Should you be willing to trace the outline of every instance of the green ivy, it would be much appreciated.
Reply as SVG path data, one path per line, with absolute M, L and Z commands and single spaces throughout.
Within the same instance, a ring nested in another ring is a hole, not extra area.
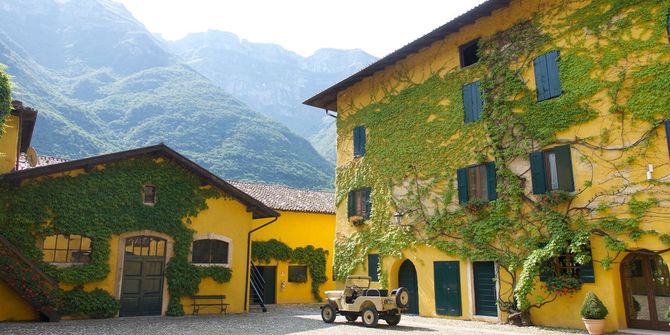
M 0 233 L 7 238 L 28 257 L 37 263 L 49 274 L 62 283 L 77 285 L 104 280 L 109 276 L 110 240 L 112 236 L 131 231 L 150 230 L 166 234 L 174 238 L 173 257 L 169 260 L 166 271 L 170 296 L 168 315 L 184 315 L 179 298 L 196 292 L 202 277 L 210 276 L 219 282 L 230 281 L 231 269 L 214 267 L 205 269 L 189 264 L 188 257 L 193 238 L 193 230 L 189 227 L 190 219 L 206 208 L 206 199 L 223 196 L 217 189 L 201 187 L 201 181 L 190 172 L 168 160 L 158 162 L 148 156 L 124 161 L 108 164 L 101 170 L 95 169 L 83 175 L 38 178 L 24 181 L 21 186 L 2 184 L 0 216 Z M 79 234 L 90 238 L 93 246 L 91 263 L 63 268 L 58 268 L 42 261 L 42 250 L 37 247 L 37 240 L 51 234 Z M 148 183 L 155 185 L 158 193 L 158 202 L 153 206 L 144 206 L 141 199 L 141 188 Z
M 298 247 L 293 249 L 284 243 L 275 239 L 265 241 L 253 241 L 251 254 L 254 261 L 269 263 L 273 259 L 283 261 L 288 261 L 297 263 L 307 265 L 312 279 L 311 290 L 314 297 L 317 301 L 321 301 L 319 286 L 328 280 L 325 274 L 326 266 L 326 259 L 328 252 L 321 248 L 315 248 L 311 245 L 304 247 Z
M 85 291 L 80 287 L 76 288 L 62 293 L 62 303 L 58 310 L 61 314 L 79 317 L 102 318 L 109 318 L 117 315 L 121 304 L 107 292 L 101 289 L 95 289 L 89 293 Z
M 591 261 L 588 253 L 589 237 L 593 232 L 603 235 L 609 250 L 616 255 L 625 248 L 625 240 L 635 240 L 645 234 L 658 235 L 655 231 L 642 230 L 639 225 L 660 203 L 658 198 L 642 196 L 649 185 L 631 185 L 630 202 L 623 204 L 605 201 L 597 202 L 596 216 L 590 208 L 567 211 L 573 202 L 573 195 L 555 191 L 536 199 L 525 194 L 524 178 L 510 164 L 528 159 L 528 153 L 551 145 L 567 142 L 580 149 L 597 151 L 611 144 L 623 123 L 650 124 L 648 135 L 629 148 L 618 149 L 630 156 L 624 164 L 633 165 L 654 139 L 653 129 L 670 117 L 670 67 L 666 59 L 670 50 L 665 33 L 670 5 L 667 1 L 626 0 L 622 1 L 594 0 L 575 11 L 570 2 L 560 2 L 552 7 L 545 7 L 530 20 L 516 23 L 510 28 L 480 40 L 480 62 L 467 68 L 434 68 L 420 83 L 412 80 L 414 74 L 405 68 L 395 73 L 396 84 L 380 84 L 385 96 L 366 105 L 339 101 L 343 108 L 337 120 L 338 137 L 347 139 L 357 125 L 365 125 L 368 133 L 366 155 L 338 166 L 336 202 L 340 205 L 351 189 L 372 187 L 372 217 L 352 234 L 338 238 L 335 244 L 335 272 L 339 279 L 355 271 L 372 249 L 382 256 L 402 257 L 401 250 L 418 245 L 431 246 L 450 254 L 475 260 L 493 260 L 517 277 L 511 301 L 499 301 L 513 312 L 542 306 L 547 300 L 532 299 L 540 266 L 551 258 L 572 251 L 579 265 Z M 497 164 L 498 199 L 492 203 L 454 207 L 456 170 L 470 164 L 491 160 Z M 551 50 L 560 50 L 560 78 L 563 90 L 561 97 L 539 102 L 521 74 L 531 67 L 535 57 Z M 604 99 L 611 101 L 610 113 L 620 118 L 621 123 L 603 127 L 602 133 L 591 138 L 558 141 L 555 134 L 593 120 L 604 113 L 595 108 Z M 481 82 L 484 110 L 480 121 L 464 125 L 462 86 L 477 80 Z M 398 210 L 409 214 L 403 219 L 415 225 L 409 228 L 390 225 L 391 215 Z M 611 196 L 624 195 L 626 191 L 614 189 L 603 193 Z M 561 283 L 551 293 L 564 292 L 569 283 Z M 593 187 L 593 180 L 575 187 L 582 189 Z M 621 208 L 623 213 L 615 215 L 608 212 L 612 207 Z M 604 267 L 614 259 L 609 255 L 600 261 Z M 580 150 L 586 165 L 593 158 Z M 631 32 L 635 26 L 645 32 L 639 36 Z M 396 186 L 406 191 L 400 196 L 393 193 Z M 597 37 L 600 43 L 587 43 L 586 38 Z M 659 239 L 666 244 L 670 238 L 662 234 Z M 616 170 L 629 167 L 617 162 Z M 630 91 L 630 97 L 620 94 L 624 89 Z
M 0 64 L 0 125 L 4 125 L 7 117 L 10 113 L 11 109 L 11 86 L 9 76 L 5 71 L 4 65 Z M 4 133 L 4 127 L 0 127 L 0 138 Z

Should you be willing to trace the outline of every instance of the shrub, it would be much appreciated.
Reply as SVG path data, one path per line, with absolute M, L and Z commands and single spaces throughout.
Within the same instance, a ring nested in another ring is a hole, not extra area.
M 63 293 L 62 304 L 59 310 L 63 315 L 97 318 L 107 318 L 117 316 L 120 306 L 119 302 L 106 291 L 98 288 L 88 292 L 84 291 L 81 287 L 77 287 L 72 290 Z
M 603 319 L 607 316 L 608 312 L 607 308 L 597 296 L 592 292 L 588 292 L 583 303 L 580 314 L 583 318 L 588 319 Z

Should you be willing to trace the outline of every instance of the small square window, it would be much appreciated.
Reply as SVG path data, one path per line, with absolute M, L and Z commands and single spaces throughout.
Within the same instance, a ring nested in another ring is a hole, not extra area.
M 302 283 L 307 282 L 307 266 L 302 265 L 300 266 L 289 266 L 288 271 L 288 282 Z
M 156 187 L 152 185 L 144 185 L 142 190 L 143 194 L 143 203 L 146 205 L 154 205 L 156 202 Z
M 463 45 L 459 47 L 460 60 L 461 64 L 461 69 L 471 65 L 475 64 L 479 62 L 479 38 Z

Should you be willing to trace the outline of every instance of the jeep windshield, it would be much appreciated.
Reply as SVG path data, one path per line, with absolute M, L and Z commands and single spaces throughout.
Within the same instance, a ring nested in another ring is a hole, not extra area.
M 345 286 L 349 287 L 354 286 L 362 288 L 369 288 L 371 280 L 371 278 L 367 276 L 348 276 L 345 282 Z

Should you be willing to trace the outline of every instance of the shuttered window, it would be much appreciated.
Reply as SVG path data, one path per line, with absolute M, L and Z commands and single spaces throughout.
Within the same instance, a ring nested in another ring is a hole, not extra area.
M 487 163 L 460 169 L 457 170 L 457 176 L 459 199 L 459 203 L 464 204 L 472 200 L 491 201 L 497 199 L 496 188 L 496 170 L 494 162 L 487 162 Z
M 566 145 L 539 152 L 534 152 L 529 155 L 531 168 L 532 188 L 534 194 L 543 194 L 549 191 L 556 190 L 561 190 L 571 192 L 575 190 L 574 185 L 570 146 Z
M 372 278 L 370 279 L 373 281 L 379 281 L 378 272 L 379 259 L 379 255 L 377 254 L 369 254 L 368 257 L 368 276 Z
M 562 92 L 558 67 L 559 51 L 552 51 L 537 57 L 534 61 L 534 67 L 538 101 L 542 101 L 548 99 L 560 96 Z
M 359 157 L 364 156 L 366 151 L 366 128 L 363 126 L 358 126 L 354 128 L 353 140 L 354 144 L 354 156 Z
M 464 119 L 465 123 L 469 123 L 474 122 L 480 119 L 483 108 L 483 102 L 481 94 L 480 82 L 477 81 L 472 83 L 468 84 L 463 87 L 464 115 Z
M 670 121 L 665 121 L 664 124 L 665 132 L 666 136 L 666 140 L 668 147 L 668 151 L 670 155 Z
M 355 216 L 362 217 L 369 220 L 371 211 L 371 201 L 370 196 L 371 192 L 371 188 L 362 188 L 349 192 L 348 199 L 348 217 L 351 218 Z
M 568 277 L 578 278 L 583 283 L 595 283 L 595 273 L 592 260 L 582 265 L 577 264 L 574 259 L 575 254 L 571 253 L 566 253 L 556 257 L 552 258 L 543 265 L 540 270 L 540 280 L 545 282 L 553 277 L 570 276 Z M 589 246 L 589 253 L 591 256 L 591 250 Z
M 301 265 L 290 265 L 288 268 L 288 282 L 300 283 L 304 283 L 307 282 L 307 266 Z

